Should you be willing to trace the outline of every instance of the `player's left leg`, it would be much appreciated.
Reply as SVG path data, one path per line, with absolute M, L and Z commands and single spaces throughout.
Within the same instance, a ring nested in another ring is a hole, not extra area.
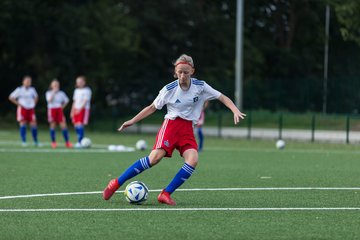
M 84 129 L 84 125 L 80 123 L 76 123 L 75 126 L 75 131 L 77 135 L 77 140 L 78 140 L 75 146 L 76 147 L 81 147 L 80 143 L 81 141 L 84 137 L 85 132 Z
M 176 205 L 176 202 L 172 199 L 171 199 L 170 195 L 186 181 L 193 173 L 198 162 L 198 153 L 196 149 L 187 149 L 187 150 L 183 152 L 182 156 L 184 157 L 185 161 L 184 165 L 182 167 L 167 187 L 162 191 L 158 197 L 158 202 L 163 203 L 170 205 Z
M 89 112 L 90 111 L 86 109 L 82 109 L 80 110 L 75 110 L 75 113 L 72 120 L 74 125 L 75 131 L 77 135 L 77 143 L 75 144 L 75 148 L 81 148 L 81 144 L 80 143 L 83 138 L 84 138 L 85 132 L 84 126 L 88 123 Z
M 33 138 L 34 144 L 35 146 L 40 147 L 43 145 L 39 143 L 38 138 L 38 131 L 37 122 L 36 118 L 35 111 L 34 109 L 29 109 L 27 110 L 26 111 L 26 115 L 25 120 L 30 123 L 31 133 Z
M 60 125 L 62 132 L 65 142 L 65 146 L 68 148 L 72 148 L 73 146 L 70 141 L 69 139 L 69 135 L 67 126 L 65 118 L 64 117 L 61 123 L 60 121 Z
M 38 131 L 37 124 L 36 120 L 34 120 L 30 122 L 31 130 L 32 135 L 35 146 L 41 146 L 41 145 L 38 140 Z

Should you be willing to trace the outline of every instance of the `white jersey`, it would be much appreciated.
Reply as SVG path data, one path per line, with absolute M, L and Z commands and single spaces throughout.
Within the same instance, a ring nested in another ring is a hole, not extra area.
M 198 121 L 205 101 L 208 100 L 218 99 L 221 95 L 221 93 L 210 86 L 204 81 L 199 80 L 191 78 L 190 86 L 188 90 L 183 90 L 179 85 L 179 79 L 169 84 L 162 88 L 153 103 L 154 103 L 155 107 L 160 110 L 165 105 L 167 105 L 167 113 L 164 118 L 173 120 L 178 117 L 187 120 L 192 121 L 195 125 Z
M 74 104 L 75 109 L 81 109 L 84 105 L 85 109 L 90 109 L 90 104 L 92 93 L 91 89 L 89 87 L 85 87 L 83 88 L 76 88 L 74 92 L 73 98 Z M 85 106 L 84 104 L 85 101 Z
M 66 94 L 62 91 L 61 90 L 54 93 L 52 90 L 48 90 L 50 91 L 47 91 L 45 95 L 46 95 L 47 106 L 49 109 L 52 108 L 61 108 L 63 105 L 68 103 L 69 101 L 69 99 Z
M 18 87 L 11 93 L 9 97 L 12 98 L 16 99 L 21 106 L 26 109 L 31 109 L 35 108 L 36 103 L 35 100 L 38 96 L 37 92 L 36 92 L 35 88 L 31 87 L 25 88 L 27 87 L 21 86 L 19 87 Z

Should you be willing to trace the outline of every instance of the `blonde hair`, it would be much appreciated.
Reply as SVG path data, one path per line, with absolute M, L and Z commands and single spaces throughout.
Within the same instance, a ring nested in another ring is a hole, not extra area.
M 187 64 L 192 67 L 194 68 L 194 63 L 192 57 L 188 55 L 184 54 L 182 54 L 173 64 L 175 68 L 178 64 L 184 63 L 182 64 Z M 177 78 L 177 75 L 174 71 L 174 77 Z
M 188 55 L 184 54 L 183 54 L 175 61 L 174 66 L 177 67 L 175 66 L 182 62 L 183 63 L 185 63 L 193 67 L 194 69 L 194 63 L 192 57 Z

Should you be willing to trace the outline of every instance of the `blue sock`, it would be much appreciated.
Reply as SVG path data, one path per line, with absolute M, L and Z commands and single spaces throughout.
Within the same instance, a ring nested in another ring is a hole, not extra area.
M 26 141 L 26 125 L 22 125 L 21 127 L 20 125 L 20 136 L 23 143 L 27 142 Z
M 174 178 L 168 186 L 166 187 L 165 191 L 171 194 L 172 193 L 179 187 L 191 176 L 195 169 L 193 167 L 186 163 L 184 163 L 184 164 L 177 174 L 176 174 Z
M 54 128 L 50 128 L 50 133 L 51 141 L 54 142 L 56 141 L 56 137 L 54 136 L 56 136 L 55 129 Z
M 38 142 L 37 133 L 38 135 L 37 131 L 37 127 L 31 127 L 31 131 L 33 139 L 35 143 L 39 143 Z
M 134 177 L 139 174 L 145 170 L 150 168 L 151 167 L 149 157 L 147 156 L 138 160 L 131 166 L 118 178 L 118 182 L 120 186 L 122 185 L 128 180 Z
M 68 130 L 69 129 L 66 128 L 62 129 L 62 132 L 65 142 L 69 142 L 69 137 Z
M 75 127 L 75 129 L 77 134 L 78 142 L 80 143 L 84 136 L 84 127 L 82 126 L 79 126 Z
M 199 151 L 202 151 L 204 139 L 204 134 L 203 136 L 202 128 L 198 128 L 197 130 L 199 141 Z

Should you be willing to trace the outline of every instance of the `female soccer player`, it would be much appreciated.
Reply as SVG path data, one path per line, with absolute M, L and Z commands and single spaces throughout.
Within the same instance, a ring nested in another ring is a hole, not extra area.
M 50 130 L 51 144 L 52 148 L 57 148 L 55 128 L 58 123 L 60 125 L 65 142 L 65 146 L 68 148 L 72 148 L 72 144 L 69 140 L 69 136 L 65 117 L 63 113 L 63 110 L 69 102 L 69 98 L 67 96 L 64 92 L 60 90 L 60 84 L 58 80 L 54 79 L 51 83 L 49 89 L 46 93 L 47 106 L 48 116 L 48 121 L 50 125 Z
M 31 127 L 31 131 L 35 146 L 42 146 L 38 141 L 37 124 L 35 112 L 35 107 L 38 101 L 38 95 L 34 87 L 31 87 L 32 82 L 32 78 L 29 76 L 23 76 L 22 86 L 16 88 L 9 96 L 9 100 L 17 106 L 17 121 L 19 122 L 20 130 L 20 135 L 22 142 L 22 146 L 27 146 L 26 139 L 26 129 L 28 123 Z
M 111 180 L 103 193 L 103 198 L 108 201 L 115 191 L 127 181 L 147 169 L 157 164 L 164 157 L 171 157 L 174 149 L 178 150 L 185 161 L 183 166 L 170 183 L 158 196 L 158 202 L 170 205 L 177 205 L 170 195 L 188 179 L 193 173 L 198 162 L 198 157 L 197 146 L 194 135 L 193 126 L 197 123 L 205 101 L 207 100 L 218 99 L 232 111 L 234 115 L 234 123 L 236 124 L 246 116 L 239 110 L 230 99 L 211 87 L 205 82 L 191 77 L 195 71 L 193 60 L 190 56 L 183 54 L 175 61 L 175 77 L 178 79 L 163 87 L 152 104 L 146 107 L 133 118 L 123 123 L 118 130 L 121 131 L 130 126 L 147 117 L 167 104 L 167 112 L 163 123 L 157 134 L 156 141 L 149 156 L 139 159 L 131 166 L 117 179 Z
M 76 80 L 76 88 L 73 95 L 73 102 L 70 115 L 76 131 L 77 135 L 78 141 L 75 145 L 75 148 L 82 148 L 80 143 L 84 136 L 84 126 L 88 124 L 89 117 L 90 113 L 90 105 L 92 92 L 90 88 L 86 86 L 86 80 L 85 76 L 79 76 Z

